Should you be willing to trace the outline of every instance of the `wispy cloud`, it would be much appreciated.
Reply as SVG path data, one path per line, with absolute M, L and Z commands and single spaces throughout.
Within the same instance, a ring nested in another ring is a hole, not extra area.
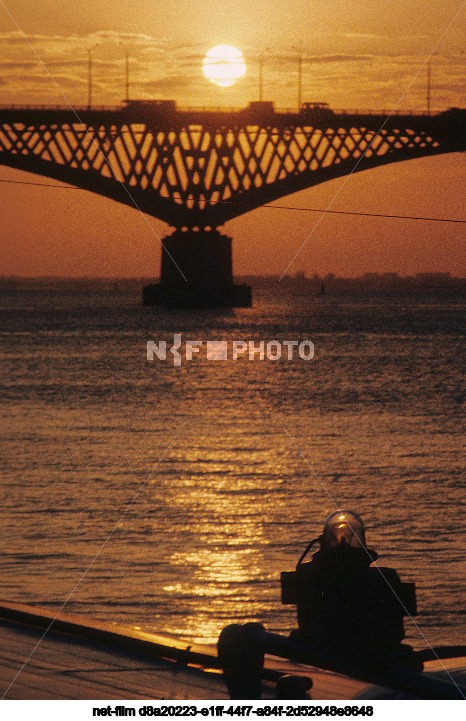
M 335 108 L 354 107 L 380 109 L 388 106 L 399 97 L 400 84 L 408 85 L 426 58 L 421 52 L 395 52 L 386 42 L 386 36 L 350 33 L 353 51 L 360 39 L 361 52 L 330 52 L 319 54 L 304 46 L 298 50 L 292 47 L 271 50 L 250 46 L 244 50 L 247 67 L 247 75 L 232 88 L 220 89 L 207 82 L 202 74 L 202 61 L 206 48 L 200 43 L 187 44 L 170 37 L 155 38 L 147 34 L 125 33 L 105 30 L 84 35 L 32 34 L 27 40 L 17 31 L 0 33 L 0 67 L 2 74 L 0 85 L 0 103 L 54 103 L 63 101 L 48 74 L 56 80 L 71 103 L 84 104 L 87 99 L 89 50 L 92 62 L 93 97 L 96 104 L 119 104 L 124 95 L 126 56 L 129 63 L 130 93 L 132 97 L 157 97 L 174 98 L 181 105 L 241 106 L 258 97 L 259 59 L 263 57 L 263 96 L 274 101 L 278 107 L 293 107 L 297 101 L 298 58 L 301 58 L 303 100 L 326 100 Z M 434 106 L 465 105 L 462 90 L 465 56 L 459 53 L 436 55 L 432 62 L 432 94 Z M 406 107 L 421 109 L 425 108 L 426 83 L 425 72 L 410 90 Z

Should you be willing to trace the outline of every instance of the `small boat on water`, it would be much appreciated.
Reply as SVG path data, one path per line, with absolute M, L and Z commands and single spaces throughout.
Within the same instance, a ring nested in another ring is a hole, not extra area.
M 219 700 L 231 698 L 216 648 L 208 645 L 188 645 L 172 637 L 149 633 L 139 629 L 101 621 L 92 621 L 82 616 L 30 605 L 0 602 L 0 660 L 3 698 L 24 700 L 69 699 L 96 699 L 117 700 L 166 699 Z M 360 678 L 347 668 L 335 669 L 335 663 L 322 655 L 318 658 L 313 650 L 276 634 L 269 634 L 256 623 L 253 630 L 254 642 L 267 652 L 260 682 L 260 699 L 290 699 L 335 700 L 391 698 L 466 698 L 466 647 L 440 648 L 417 653 L 424 664 L 423 673 L 409 672 L 405 669 L 373 670 L 369 678 Z M 406 694 L 406 677 L 410 675 L 411 690 L 413 678 L 421 695 Z M 376 680 L 389 681 L 389 686 L 373 685 Z
M 317 297 L 322 297 L 326 295 L 326 290 L 324 282 L 322 282 L 321 285 L 321 287 L 317 295 Z

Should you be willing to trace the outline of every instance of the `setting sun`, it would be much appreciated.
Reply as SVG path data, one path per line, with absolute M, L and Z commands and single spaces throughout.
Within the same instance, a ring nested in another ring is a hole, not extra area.
M 240 77 L 244 76 L 246 69 L 246 65 L 240 50 L 232 46 L 226 45 L 219 45 L 208 51 L 203 61 L 203 73 L 211 82 L 219 86 L 225 87 L 233 85 Z

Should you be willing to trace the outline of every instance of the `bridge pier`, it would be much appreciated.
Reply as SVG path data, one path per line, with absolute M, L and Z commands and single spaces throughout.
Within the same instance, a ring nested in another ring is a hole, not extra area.
M 205 307 L 250 307 L 252 302 L 251 287 L 233 284 L 231 237 L 221 234 L 217 229 L 209 230 L 198 230 L 176 231 L 162 240 L 161 278 L 160 283 L 147 286 L 143 289 L 143 305 L 162 305 L 170 307 L 200 308 Z

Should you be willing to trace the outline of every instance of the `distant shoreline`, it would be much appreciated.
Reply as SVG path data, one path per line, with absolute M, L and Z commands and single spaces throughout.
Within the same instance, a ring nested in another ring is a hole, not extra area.
M 462 292 L 466 290 L 466 278 L 454 277 L 447 273 L 420 273 L 413 276 L 400 276 L 394 273 L 379 274 L 370 273 L 354 278 L 337 277 L 331 274 L 321 277 L 316 274 L 310 278 L 300 272 L 292 276 L 286 275 L 280 280 L 280 276 L 276 275 L 259 276 L 255 275 L 235 276 L 235 282 L 244 283 L 258 289 L 281 289 L 302 294 L 329 295 L 350 292 L 379 292 L 458 291 Z M 123 278 L 101 277 L 91 277 L 71 278 L 55 276 L 28 277 L 18 276 L 0 276 L 0 290 L 81 290 L 122 291 L 141 290 L 146 285 L 160 280 L 152 277 Z

